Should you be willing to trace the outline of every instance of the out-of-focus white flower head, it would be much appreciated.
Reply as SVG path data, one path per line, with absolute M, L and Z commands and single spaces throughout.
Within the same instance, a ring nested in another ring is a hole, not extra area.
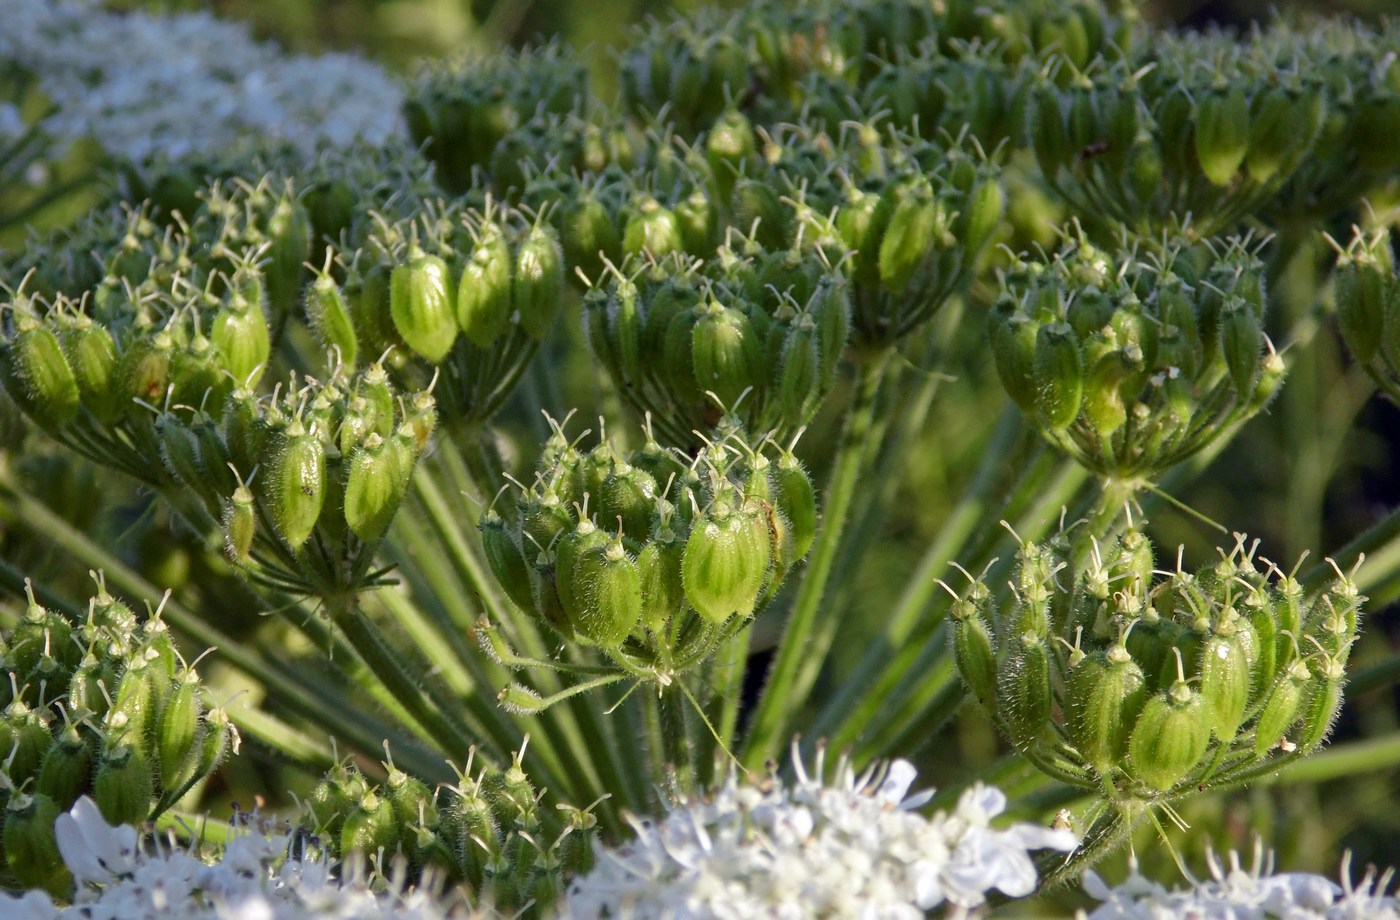
M 1072 850 L 1078 844 L 1072 832 L 1021 825 L 994 830 L 989 823 L 1006 807 L 1001 792 L 979 784 L 966 791 L 954 812 L 925 817 L 917 812 L 932 794 L 907 795 L 916 775 L 912 765 L 902 759 L 858 774 L 843 757 L 832 783 L 825 783 L 822 753 L 810 775 L 794 750 L 795 781 L 790 787 L 773 778 L 759 783 L 743 781 L 734 772 L 711 794 L 674 805 L 661 820 L 631 819 L 637 838 L 620 848 L 600 847 L 594 871 L 573 881 L 560 908 L 562 918 L 667 918 L 793 918 L 827 917 L 920 920 L 927 910 L 946 904 L 956 912 L 982 904 L 993 888 L 1015 898 L 1033 892 L 1037 879 L 1028 849 Z
M 0 0 L 0 57 L 32 71 L 57 110 L 42 123 L 47 133 L 62 143 L 90 136 L 109 154 L 138 164 L 159 158 L 175 160 L 236 150 L 286 146 L 309 158 L 321 150 L 346 146 L 358 140 L 377 144 L 402 133 L 400 85 L 377 65 L 349 55 L 329 54 L 314 58 L 283 53 L 268 43 L 254 42 L 244 25 L 222 21 L 204 12 L 169 15 L 106 11 L 89 0 Z M 0 137 L 5 133 L 5 115 L 0 112 Z
M 1368 868 L 1358 883 L 1351 880 L 1349 857 L 1343 860 L 1340 885 L 1323 876 L 1306 873 L 1274 873 L 1274 854 L 1265 851 L 1260 841 L 1256 841 L 1252 862 L 1245 868 L 1234 851 L 1223 859 L 1213 851 L 1206 857 L 1211 878 L 1202 881 L 1188 877 L 1189 888 L 1171 890 L 1142 876 L 1133 862 L 1128 878 L 1112 888 L 1092 870 L 1084 876 L 1084 891 L 1101 904 L 1082 918 L 1089 920 L 1167 920 L 1186 916 L 1208 920 L 1400 920 L 1400 901 L 1386 893 L 1393 877 L 1393 869 L 1378 875 L 1374 867 Z

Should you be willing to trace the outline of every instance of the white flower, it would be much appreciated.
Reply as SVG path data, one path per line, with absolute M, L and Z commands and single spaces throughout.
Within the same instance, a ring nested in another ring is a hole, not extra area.
M 1102 903 L 1087 915 L 1088 920 L 1165 920 L 1183 916 L 1232 920 L 1400 920 L 1400 902 L 1385 893 L 1393 876 L 1390 870 L 1378 877 L 1372 867 L 1357 884 L 1350 881 L 1349 859 L 1343 859 L 1341 885 L 1319 875 L 1303 873 L 1274 873 L 1273 854 L 1265 852 L 1260 841 L 1256 841 L 1252 864 L 1245 869 L 1234 851 L 1224 861 L 1212 851 L 1207 860 L 1211 878 L 1203 881 L 1188 877 L 1192 887 L 1172 891 L 1141 876 L 1134 862 L 1127 880 L 1111 888 L 1093 872 L 1085 873 L 1084 892 Z
M 1027 850 L 1045 847 L 1072 849 L 1077 843 L 1071 834 L 1022 825 L 994 830 L 989 823 L 1006 807 L 999 791 L 978 785 L 966 792 L 954 813 L 925 817 L 915 812 L 932 794 L 907 795 L 917 773 L 910 763 L 901 760 L 858 774 L 844 760 L 837 765 L 835 782 L 825 783 L 821 753 L 811 774 L 793 752 L 796 781 L 790 788 L 775 780 L 754 784 L 741 782 L 734 773 L 713 793 L 673 806 L 659 822 L 632 818 L 636 839 L 618 848 L 599 847 L 594 871 L 573 881 L 560 908 L 563 918 L 663 918 L 667 920 L 824 917 L 863 920 L 920 920 L 927 910 L 948 902 L 959 908 L 980 905 L 993 887 L 1017 897 L 1034 891 L 1037 876 Z
M 137 850 L 137 834 L 134 828 L 127 826 L 113 827 L 105 822 L 94 800 L 83 795 L 68 812 L 58 816 L 55 826 L 55 835 L 60 854 L 78 883 L 86 882 L 105 883 L 134 869 Z

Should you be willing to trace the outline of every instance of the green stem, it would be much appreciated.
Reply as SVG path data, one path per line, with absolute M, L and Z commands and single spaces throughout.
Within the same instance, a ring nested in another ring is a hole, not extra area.
M 839 550 L 846 517 L 856 492 L 881 383 L 893 351 L 888 349 L 858 364 L 856 400 L 848 416 L 827 489 L 823 524 L 810 558 L 771 671 L 756 712 L 750 734 L 741 759 L 748 768 L 757 769 L 777 754 L 791 720 L 810 690 L 812 684 L 798 685 L 798 677 L 805 660 L 824 655 L 825 650 L 811 650 L 808 641 L 820 608 L 822 597 Z
M 695 778 L 695 750 L 691 741 L 686 709 L 687 702 L 678 688 L 668 688 L 659 695 L 658 701 L 660 730 L 667 765 L 673 769 L 678 789 L 684 793 L 692 791 Z
M 1058 854 L 1048 854 L 1040 859 L 1041 893 L 1077 881 L 1084 872 L 1127 840 L 1132 829 L 1142 815 L 1111 807 L 1097 818 L 1081 839 L 1079 847 L 1066 857 Z

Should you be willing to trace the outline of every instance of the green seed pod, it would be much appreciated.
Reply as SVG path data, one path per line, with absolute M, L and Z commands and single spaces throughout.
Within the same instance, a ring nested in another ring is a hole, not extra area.
M 719 219 L 711 199 L 703 191 L 697 190 L 674 206 L 673 212 L 680 231 L 683 251 L 693 255 L 707 257 L 714 251 L 718 242 Z
M 1202 716 L 1213 733 L 1223 743 L 1230 743 L 1241 725 L 1248 702 L 1251 677 L 1251 663 L 1242 642 L 1232 627 L 1227 629 L 1223 626 L 1221 631 L 1207 639 L 1203 647 L 1200 668 L 1200 696 L 1202 700 Z
M 517 251 L 512 291 L 514 304 L 520 325 L 533 340 L 540 341 L 547 335 L 562 307 L 565 285 L 563 260 L 560 246 L 552 231 L 542 226 L 535 226 Z
M 1335 297 L 1338 325 L 1347 346 L 1359 363 L 1366 364 L 1374 358 L 1381 346 L 1387 305 L 1387 272 L 1376 259 L 1349 260 L 1338 266 L 1335 281 Z
M 1250 117 L 1248 103 L 1241 85 L 1213 88 L 1200 101 L 1195 126 L 1195 151 L 1202 172 L 1211 183 L 1219 187 L 1229 186 L 1249 150 L 1250 130 Z
M 11 798 L 5 810 L 3 835 L 4 855 L 14 879 L 23 888 L 41 888 L 57 898 L 70 897 L 73 886 L 73 878 L 58 848 L 55 832 L 55 823 L 61 809 L 48 795 L 18 793 Z
M 748 118 L 735 109 L 728 109 L 719 117 L 711 128 L 705 140 L 705 154 L 720 202 L 730 200 L 736 178 L 744 173 L 747 162 L 754 156 L 755 144 L 753 127 Z
M 376 433 L 371 432 L 363 444 L 352 453 L 345 486 L 344 512 L 347 525 L 363 542 L 373 543 L 383 536 L 406 493 L 411 475 L 413 460 L 409 458 L 407 470 L 399 452 L 395 451 Z
M 117 420 L 123 410 L 117 385 L 118 373 L 118 357 L 115 342 L 106 328 L 90 321 L 85 317 L 80 317 L 66 326 L 62 332 L 61 343 L 77 383 L 82 404 L 99 419 L 105 422 Z
M 845 246 L 853 252 L 851 277 L 855 283 L 870 289 L 880 282 L 879 259 L 882 242 L 894 208 L 889 198 L 853 187 L 847 193 L 846 201 L 837 212 L 836 222 L 838 231 Z
M 252 492 L 245 485 L 240 485 L 234 492 L 233 496 L 225 503 L 224 512 L 225 552 L 231 562 L 245 562 L 249 557 L 256 530 L 254 500 Z
M 19 330 L 6 347 L 9 370 L 4 376 L 11 395 L 41 427 L 52 428 L 61 426 L 75 419 L 80 405 L 80 393 L 77 380 L 56 336 L 50 329 L 27 317 L 21 316 L 17 323 Z
M 810 315 L 803 312 L 792 322 L 784 339 L 777 369 L 777 403 L 781 410 L 784 422 L 789 425 L 798 425 L 806 421 L 816 409 L 823 390 L 821 386 L 821 359 L 818 335 L 815 323 Z
M 685 607 L 684 584 L 682 570 L 685 542 L 675 536 L 667 525 L 657 537 L 647 543 L 637 557 L 641 597 L 640 623 L 653 632 L 660 634 Z
M 806 556 L 815 538 L 818 517 L 815 492 L 810 478 L 796 457 L 789 451 L 785 451 L 780 457 L 773 474 L 773 502 L 788 524 L 788 534 L 794 562 Z
M 62 810 L 67 810 L 88 787 L 93 775 L 92 747 L 79 733 L 76 726 L 70 724 L 46 751 L 39 769 L 35 791 L 50 798 Z
M 520 547 L 508 530 L 503 519 L 489 509 L 482 517 L 479 526 L 487 561 L 495 578 L 513 602 L 527 613 L 538 615 L 532 596 L 529 571 Z
M 135 749 L 144 757 L 150 756 L 155 732 L 157 710 L 160 700 L 154 670 L 144 663 L 136 663 L 123 673 L 114 695 L 112 706 L 103 722 L 110 736 Z
M 1102 775 L 1110 773 L 1121 763 L 1128 750 L 1130 736 L 1147 700 L 1147 688 L 1143 673 L 1121 642 L 1105 652 L 1097 652 L 1085 657 L 1071 669 L 1067 685 L 1067 726 L 1070 739 L 1088 764 Z
M 348 368 L 354 368 L 358 355 L 358 342 L 354 323 L 343 292 L 328 272 L 321 272 L 307 289 L 304 300 L 304 309 L 309 326 L 323 347 L 336 350 L 342 365 Z
M 591 550 L 601 550 L 606 548 L 610 541 L 606 534 L 599 530 L 589 519 L 581 519 L 575 529 L 560 539 L 555 550 L 554 584 L 561 608 L 572 627 L 577 628 L 586 598 L 575 594 L 574 589 L 578 582 L 574 571 L 581 558 Z M 537 596 L 536 605 L 544 612 Z
M 1304 752 L 1311 751 L 1320 745 L 1330 733 L 1340 712 L 1345 675 L 1344 663 L 1338 658 L 1331 655 L 1323 655 L 1310 664 L 1313 675 L 1300 708 L 1301 727 L 1298 738 L 1298 749 Z
M 1268 87 L 1255 100 L 1255 110 L 1249 122 L 1248 149 L 1244 163 L 1248 175 L 1256 183 L 1267 183 L 1281 173 L 1300 140 L 1300 133 L 1306 137 L 1308 133 L 1299 122 L 1301 112 L 1292 92 L 1280 87 Z
M 1238 299 L 1226 304 L 1221 320 L 1221 345 L 1223 355 L 1238 397 L 1245 401 L 1252 397 L 1261 372 L 1261 355 L 1265 338 L 1258 316 L 1248 304 Z
M 620 646 L 640 620 L 642 600 L 640 575 L 636 563 L 630 558 L 619 536 L 604 546 L 585 549 L 571 566 L 571 595 L 576 606 L 569 614 L 571 622 L 580 638 L 607 648 Z
M 217 707 L 206 712 L 204 720 L 204 729 L 198 745 L 199 758 L 191 775 L 195 777 L 209 776 L 223 762 L 230 751 L 237 752 L 239 741 L 239 736 L 225 709 Z
M 603 481 L 598 492 L 598 516 L 601 521 L 620 520 L 622 531 L 628 538 L 640 542 L 646 540 L 652 529 L 652 521 L 659 495 L 656 482 L 648 472 L 619 461 Z
M 277 532 L 290 548 L 298 549 L 308 540 L 320 516 L 326 492 L 326 461 L 324 449 L 317 436 L 307 432 L 300 419 L 294 419 L 285 430 L 274 437 L 266 450 L 265 466 L 268 486 L 264 499 Z
M 1005 209 L 1005 198 L 1000 184 L 992 178 L 978 183 L 967 195 L 961 212 L 957 220 L 956 234 L 968 256 L 969 260 L 981 251 L 999 226 Z
M 850 290 L 844 278 L 825 276 L 819 282 L 808 305 L 808 311 L 816 322 L 821 384 L 824 390 L 829 389 L 835 381 L 837 368 L 850 335 L 852 324 L 852 307 Z
M 391 274 L 385 266 L 376 264 L 367 268 L 363 273 L 352 269 L 347 277 L 345 289 L 352 321 L 359 345 L 367 354 L 378 355 L 402 343 L 391 315 Z
M 482 228 L 480 237 L 462 273 L 456 301 L 456 318 L 461 331 L 474 343 L 483 348 L 487 347 L 508 329 L 513 312 L 512 287 L 514 260 L 505 236 L 495 223 L 486 223 Z
M 1006 302 L 1002 302 L 993 307 L 989 314 L 989 337 L 998 376 L 1011 399 L 1023 412 L 1030 413 L 1035 411 L 1037 389 L 1034 373 L 1034 359 L 1038 334 L 1037 324 Z
M 736 613 L 745 617 L 751 615 L 769 567 L 771 556 L 771 544 L 767 526 L 760 515 L 731 505 L 739 497 L 731 492 L 716 499 L 712 507 L 693 522 L 682 561 L 682 575 L 687 600 L 700 615 L 713 623 L 720 624 Z
M 304 800 L 317 832 L 330 839 L 333 844 L 338 845 L 345 818 L 369 791 L 363 776 L 355 767 L 340 763 L 331 769 Z
M 912 187 L 895 186 L 889 194 L 898 196 L 879 249 L 879 274 L 881 285 L 895 294 L 904 292 L 916 274 L 924 265 L 935 244 L 936 231 L 942 216 L 926 180 Z
M 120 397 L 118 401 L 123 408 L 129 408 L 132 401 L 138 399 L 152 405 L 162 405 L 171 379 L 171 346 L 158 335 L 155 341 L 138 339 L 128 344 L 119 359 L 117 375 Z
M 235 381 L 250 388 L 256 385 L 267 365 L 271 344 L 267 321 L 260 302 L 245 298 L 240 291 L 236 275 L 234 285 L 214 319 L 210 340 L 219 357 L 222 367 L 230 373 Z
M 151 766 L 145 757 L 132 746 L 121 744 L 104 752 L 99 761 L 94 781 L 94 798 L 103 817 L 111 825 L 127 824 L 139 825 L 149 816 L 154 790 L 154 781 Z
M 951 637 L 955 662 L 962 680 L 978 703 L 990 711 L 995 705 L 997 698 L 997 672 L 991 638 L 986 622 L 980 614 L 975 600 L 959 597 L 949 609 L 953 624 Z M 985 603 L 985 593 L 979 600 Z
M 453 300 L 453 289 L 447 264 L 440 257 L 428 255 L 415 245 L 410 249 L 407 262 L 395 266 L 390 277 L 390 313 L 396 330 L 410 349 L 434 365 L 440 363 L 450 351 L 458 333 L 458 325 Z
M 1064 430 L 1078 417 L 1084 390 L 1084 369 L 1077 339 L 1067 323 L 1053 323 L 1041 327 L 1037 333 L 1032 368 L 1037 416 L 1042 423 L 1053 430 Z
M 1306 663 L 1296 660 L 1276 680 L 1262 709 L 1255 722 L 1254 750 L 1256 757 L 1262 758 L 1286 739 L 1287 733 L 1299 717 L 1299 710 L 1308 689 L 1311 673 Z
M 671 253 L 683 251 L 684 241 L 680 225 L 674 213 L 653 198 L 648 197 L 640 203 L 629 217 L 623 230 L 622 251 L 625 256 L 637 256 L 648 253 L 656 259 Z
M 1201 698 L 1182 680 L 1178 680 L 1169 691 L 1152 697 L 1147 702 L 1133 729 L 1129 744 L 1128 767 L 1133 776 L 1151 788 L 1164 792 L 1183 779 L 1205 754 L 1211 735 L 1210 725 L 1206 721 Z
M 160 787 L 167 792 L 179 790 L 193 778 L 191 774 L 202 729 L 201 684 L 192 671 L 187 671 L 176 682 L 165 698 L 156 731 L 153 759 L 158 767 Z
M 1049 726 L 1052 700 L 1048 652 L 1044 640 L 1034 633 L 1028 632 L 1014 638 L 998 672 L 997 689 L 997 712 L 1012 744 L 1019 750 L 1025 750 L 1034 744 Z
M 582 270 L 591 280 L 601 277 L 605 260 L 620 261 L 623 251 L 622 236 L 608 206 L 592 191 L 584 191 L 573 202 L 566 204 L 567 212 L 561 219 L 560 235 L 566 261 Z
M 693 330 L 691 355 L 695 380 L 701 391 L 712 390 L 725 406 L 732 406 L 745 390 L 759 383 L 763 365 L 762 347 L 746 315 L 737 309 L 723 307 L 715 300 L 702 310 Z
M 387 856 L 398 849 L 400 826 L 388 797 L 379 796 L 372 789 L 364 797 L 356 808 L 345 818 L 340 837 L 340 852 L 344 855 L 359 853 L 371 857 L 381 853 Z
M 1070 164 L 1074 151 L 1067 129 L 1065 117 L 1061 105 L 1061 91 L 1048 80 L 1033 93 L 1028 115 L 1030 123 L 1029 134 L 1032 148 L 1039 166 L 1047 179 L 1054 180 L 1059 170 Z
M 758 245 L 768 251 L 784 251 L 791 245 L 793 228 L 789 209 L 782 202 L 776 190 L 765 182 L 745 177 L 735 184 L 732 199 L 732 224 L 743 233 L 750 234 Z

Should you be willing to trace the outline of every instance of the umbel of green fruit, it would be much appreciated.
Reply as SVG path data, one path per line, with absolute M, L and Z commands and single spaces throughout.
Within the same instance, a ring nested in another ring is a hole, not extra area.
M 809 478 L 789 449 L 771 457 L 769 443 L 752 446 L 737 428 L 692 458 L 673 448 L 662 448 L 651 436 L 640 450 L 622 452 L 605 440 L 584 454 L 557 429 L 544 452 L 532 486 L 518 494 L 512 509 L 488 511 L 480 525 L 488 563 L 510 600 L 568 641 L 597 647 L 623 669 L 683 671 L 703 661 L 718 643 L 748 622 L 779 588 L 786 574 L 805 554 L 816 532 L 816 503 Z
M 1104 794 L 1116 804 L 1168 801 L 1208 788 L 1250 780 L 1316 747 L 1326 737 L 1341 701 L 1342 670 L 1355 637 L 1362 599 L 1346 573 L 1311 591 L 1264 559 L 1242 534 L 1214 565 L 1193 572 L 1157 573 L 1149 543 L 1140 530 L 1132 528 L 1094 551 L 1078 572 L 1071 567 L 1069 541 L 1063 533 L 1044 544 L 1022 544 L 1009 602 L 999 606 L 987 586 L 977 581 L 953 604 L 951 640 L 954 659 L 967 688 L 1013 746 L 1060 779 Z

